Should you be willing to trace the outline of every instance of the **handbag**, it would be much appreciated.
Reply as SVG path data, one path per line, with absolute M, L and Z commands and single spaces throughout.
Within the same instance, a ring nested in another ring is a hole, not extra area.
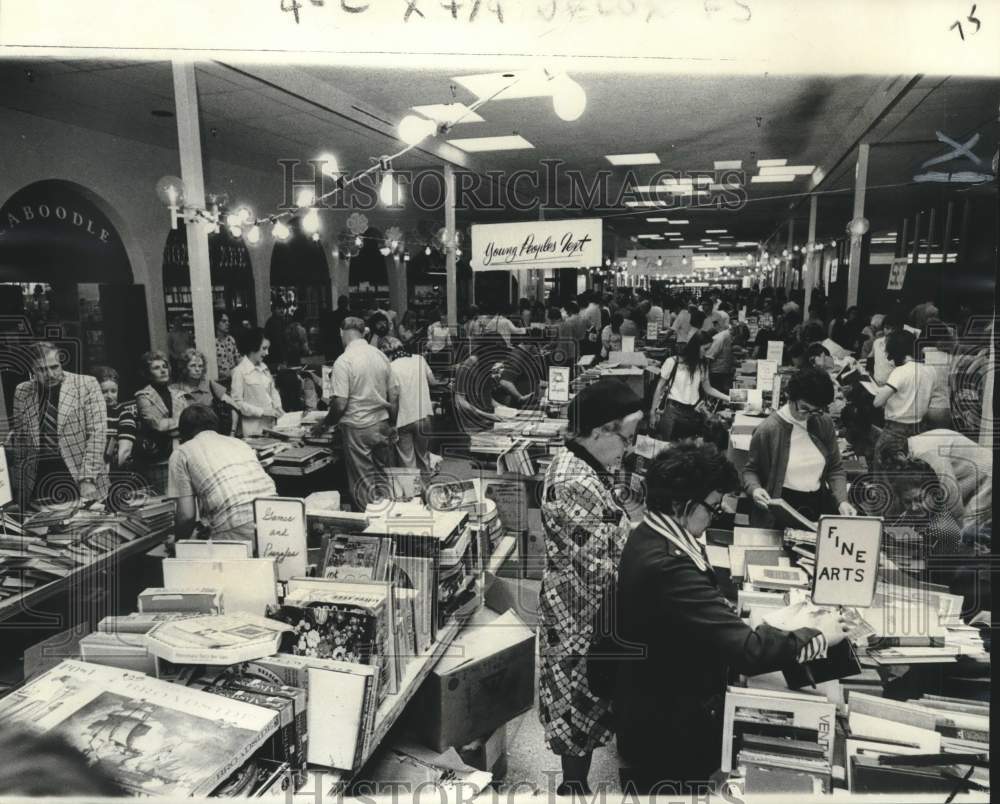
M 669 398 L 669 394 L 675 379 L 680 359 L 679 357 L 675 357 L 673 367 L 667 379 L 660 401 L 659 405 L 656 411 L 657 414 L 662 414 L 666 407 Z

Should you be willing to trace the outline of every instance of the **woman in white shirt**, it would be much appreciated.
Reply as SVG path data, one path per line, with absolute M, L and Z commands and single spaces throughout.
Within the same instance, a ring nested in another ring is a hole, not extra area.
M 703 354 L 712 341 L 705 333 L 693 332 L 679 356 L 666 359 L 661 368 L 660 378 L 654 394 L 650 420 L 660 439 L 670 442 L 675 423 L 679 420 L 700 420 L 701 416 L 695 409 L 703 395 L 728 402 L 730 396 L 713 388 L 709 381 L 708 369 Z M 661 401 L 664 407 L 660 411 Z
M 451 346 L 451 330 L 448 324 L 446 311 L 442 310 L 435 310 L 435 320 L 427 327 L 428 341 L 428 350 L 432 353 L 437 353 Z
M 237 435 L 244 437 L 260 435 L 265 427 L 272 426 L 278 418 L 284 414 L 280 396 L 271 374 L 264 362 L 269 352 L 270 344 L 262 329 L 254 327 L 241 332 L 239 345 L 243 358 L 233 371 L 231 396 L 240 417 Z
M 891 442 L 898 442 L 920 432 L 922 423 L 929 409 L 933 391 L 938 381 L 937 372 L 933 367 L 914 361 L 915 338 L 912 333 L 902 330 L 891 332 L 886 339 L 886 356 L 894 367 L 885 384 L 874 397 L 873 405 L 877 408 L 884 408 L 885 425 L 874 452 L 875 462 L 880 464 L 880 457 Z

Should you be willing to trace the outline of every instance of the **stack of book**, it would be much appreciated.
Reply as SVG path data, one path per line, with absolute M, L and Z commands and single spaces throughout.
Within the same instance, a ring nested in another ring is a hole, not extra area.
M 294 474 L 308 474 L 329 463 L 330 459 L 330 454 L 328 450 L 319 447 L 309 446 L 292 447 L 275 454 L 271 467 L 275 472 L 279 470 Z
M 153 533 L 160 534 L 172 531 L 175 521 L 176 500 L 160 495 L 135 495 L 120 506 L 123 512 L 140 521 Z
M 276 454 L 287 449 L 291 446 L 289 442 L 274 438 L 265 437 L 248 437 L 243 439 L 254 451 L 261 465 L 265 467 L 270 466 Z
M 812 794 L 829 792 L 832 778 L 836 706 L 819 695 L 764 689 L 729 687 L 726 694 L 723 730 L 722 769 L 728 773 L 738 769 L 744 780 L 746 792 L 795 792 Z
M 931 695 L 905 702 L 890 700 L 853 691 L 848 698 L 850 735 L 847 741 L 846 759 L 848 788 L 851 792 L 862 793 L 887 792 L 902 793 L 933 792 L 962 789 L 959 783 L 970 765 L 969 755 L 982 757 L 984 766 L 972 771 L 971 781 L 979 789 L 989 789 L 989 704 Z M 930 759 L 918 766 L 895 763 L 889 757 L 920 755 Z

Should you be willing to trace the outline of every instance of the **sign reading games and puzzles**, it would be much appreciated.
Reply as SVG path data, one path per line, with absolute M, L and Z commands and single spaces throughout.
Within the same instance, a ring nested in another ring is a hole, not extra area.
M 881 543 L 883 521 L 881 517 L 822 516 L 819 522 L 816 549 L 816 563 L 812 594 L 813 602 L 820 605 L 834 605 L 866 607 L 871 606 L 876 586 L 876 573 Z
M 601 265 L 603 259 L 602 222 L 599 218 L 574 220 L 472 225 L 471 230 L 472 252 L 470 261 L 473 271 L 548 269 L 592 267 Z
M 254 516 L 256 529 L 257 555 L 262 558 L 275 558 L 278 579 L 282 581 L 305 575 L 307 568 L 307 546 L 305 520 L 305 503 L 301 498 L 257 498 L 254 502 Z

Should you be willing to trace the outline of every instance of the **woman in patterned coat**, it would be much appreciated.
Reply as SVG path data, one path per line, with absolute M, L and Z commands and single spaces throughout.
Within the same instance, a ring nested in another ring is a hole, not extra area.
M 628 516 L 612 495 L 609 469 L 618 465 L 642 418 L 642 400 L 620 381 L 605 378 L 579 392 L 570 407 L 571 438 L 549 466 L 544 483 L 541 512 L 545 533 L 546 564 L 542 580 L 539 607 L 539 643 L 540 647 L 539 712 L 548 747 L 561 759 L 563 778 L 556 794 L 589 793 L 587 782 L 593 749 L 609 742 L 614 733 L 609 701 L 592 692 L 586 678 L 586 658 L 594 637 L 595 623 L 608 584 L 614 580 L 621 552 L 629 532 Z

